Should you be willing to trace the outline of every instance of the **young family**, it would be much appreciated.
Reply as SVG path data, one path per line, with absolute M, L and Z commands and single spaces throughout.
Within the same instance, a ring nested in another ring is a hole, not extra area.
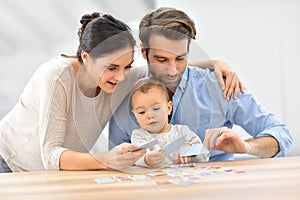
M 76 56 L 60 55 L 41 65 L 24 88 L 18 102 L 0 122 L 0 172 L 51 170 L 83 170 L 124 169 L 135 163 L 150 166 L 160 165 L 166 161 L 186 163 L 194 159 L 198 161 L 208 161 L 233 159 L 233 153 L 246 153 L 264 157 L 285 156 L 292 145 L 293 140 L 287 127 L 255 101 L 254 96 L 245 90 L 233 71 L 222 61 L 211 61 L 211 66 L 204 62 L 203 67 L 214 67 L 216 71 L 195 67 L 187 66 L 190 41 L 196 37 L 194 22 L 183 12 L 173 8 L 160 8 L 144 16 L 140 23 L 139 34 L 142 54 L 148 63 L 148 67 L 133 67 L 135 41 L 128 26 L 121 21 L 108 14 L 95 13 L 84 15 L 81 20 L 82 27 L 78 30 L 79 44 Z M 210 150 L 210 154 L 194 157 L 182 157 L 176 152 L 171 156 L 154 148 L 150 151 L 145 150 L 133 151 L 140 144 L 137 136 L 142 136 L 141 132 L 158 138 L 160 145 L 173 134 L 186 134 L 186 145 L 203 143 Z M 110 150 L 106 152 L 89 153 L 108 121 L 110 126 L 109 134 L 110 140 Z M 234 123 L 242 127 L 254 138 L 244 141 L 231 129 Z M 142 83 L 137 81 L 142 78 L 146 82 L 155 78 L 158 82 L 146 89 L 130 91 Z M 167 88 L 168 96 L 163 91 Z M 155 119 L 148 124 L 148 119 Z M 224 75 L 225 84 L 221 81 Z

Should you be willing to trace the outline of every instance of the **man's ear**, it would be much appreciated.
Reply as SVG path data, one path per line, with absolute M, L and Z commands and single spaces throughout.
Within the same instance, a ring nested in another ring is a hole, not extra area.
M 141 44 L 140 43 L 141 52 L 143 56 L 144 59 L 147 59 L 146 52 L 146 51 L 143 45 Z

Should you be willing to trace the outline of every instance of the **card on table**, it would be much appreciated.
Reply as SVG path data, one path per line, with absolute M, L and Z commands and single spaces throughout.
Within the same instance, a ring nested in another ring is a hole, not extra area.
M 114 176 L 114 180 L 115 178 L 118 182 L 131 181 L 133 180 L 127 176 Z
M 180 156 L 183 157 L 188 156 L 192 156 L 201 154 L 205 154 L 209 153 L 208 149 L 202 144 L 194 144 L 196 145 L 181 147 L 180 150 Z
M 158 144 L 158 140 L 156 139 L 154 140 L 144 144 L 133 150 L 128 151 L 130 152 L 134 152 L 139 150 L 144 149 L 150 148 L 157 144 Z
M 180 185 L 187 185 L 194 184 L 197 182 L 183 178 L 178 178 L 180 179 L 172 179 L 168 180 L 170 183 Z
M 148 180 L 149 178 L 149 177 L 143 174 L 139 175 L 128 175 L 129 178 L 135 181 L 138 180 Z
M 164 172 L 166 171 L 161 170 L 155 170 L 150 172 L 146 175 L 153 176 L 159 176 L 167 174 Z
M 115 181 L 115 179 L 109 177 L 105 177 L 103 178 L 96 178 L 95 180 L 96 182 L 101 184 L 114 183 Z
M 180 149 L 181 145 L 183 145 L 185 142 L 185 135 L 183 135 L 172 142 L 164 146 L 161 150 L 164 150 L 165 151 L 167 155 L 175 151 Z

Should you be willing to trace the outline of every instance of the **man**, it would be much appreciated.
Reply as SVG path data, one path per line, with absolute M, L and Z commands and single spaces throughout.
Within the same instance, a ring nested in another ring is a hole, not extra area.
M 270 157 L 285 156 L 287 152 L 292 146 L 293 140 L 286 126 L 279 121 L 273 114 L 265 110 L 262 106 L 257 103 L 252 94 L 246 92 L 235 100 L 231 98 L 227 101 L 223 96 L 222 91 L 218 83 L 214 73 L 208 70 L 189 67 L 187 65 L 187 59 L 190 41 L 195 38 L 196 32 L 194 23 L 184 12 L 171 8 L 160 8 L 148 14 L 141 20 L 139 34 L 140 39 L 142 43 L 142 51 L 143 57 L 148 61 L 148 73 L 144 76 L 152 76 L 160 80 L 172 91 L 173 111 L 171 116 L 170 123 L 188 125 L 191 130 L 195 132 L 202 140 L 205 146 L 210 149 L 210 161 L 226 160 L 230 160 L 234 159 L 233 153 L 246 153 L 261 157 Z M 110 123 L 109 131 L 110 147 L 123 142 L 129 142 L 132 130 L 138 127 L 129 105 L 128 97 L 119 107 L 116 111 Z M 232 129 L 233 124 L 239 125 L 247 131 L 253 138 L 245 141 L 240 138 Z

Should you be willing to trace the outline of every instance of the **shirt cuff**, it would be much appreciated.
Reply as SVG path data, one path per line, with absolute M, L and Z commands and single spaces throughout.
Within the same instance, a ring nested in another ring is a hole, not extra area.
M 292 137 L 289 134 L 289 130 L 283 131 L 281 127 L 280 129 L 279 127 L 274 130 L 272 130 L 272 133 L 261 133 L 257 135 L 257 137 L 270 136 L 276 139 L 279 145 L 279 151 L 272 157 L 282 157 L 286 156 L 287 153 L 290 148 L 291 148 L 293 141 Z
M 60 162 L 60 158 L 62 153 L 67 150 L 69 150 L 69 149 L 61 147 L 62 148 L 58 148 L 52 152 L 52 153 L 49 160 L 48 159 L 48 163 L 44 163 L 46 171 L 47 170 L 55 170 L 59 171 L 60 169 L 60 165 L 59 167 Z

